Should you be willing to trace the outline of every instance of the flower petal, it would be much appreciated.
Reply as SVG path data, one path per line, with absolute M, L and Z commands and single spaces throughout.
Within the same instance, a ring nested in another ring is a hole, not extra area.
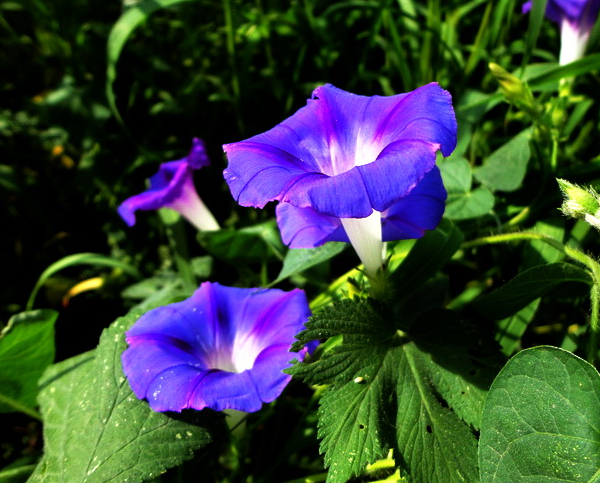
M 426 230 L 434 229 L 439 224 L 445 210 L 445 202 L 447 194 L 443 184 L 439 169 L 435 166 L 410 193 L 407 197 L 390 206 L 382 215 L 382 221 L 383 241 L 388 241 L 419 238 L 423 236 Z
M 236 373 L 221 371 L 214 371 L 205 375 L 191 392 L 189 398 L 187 407 L 191 407 L 197 409 L 202 409 L 208 407 L 219 412 L 225 409 L 234 409 L 247 412 L 252 412 L 257 411 L 262 407 L 262 403 L 268 401 L 261 401 L 260 397 L 252 377 L 250 371 L 245 371 L 241 373 Z M 262 377 L 257 374 L 257 378 Z
M 560 24 L 565 19 L 570 23 L 574 25 L 579 25 L 581 29 L 590 31 L 598 16 L 598 12 L 600 5 L 600 0 L 548 0 L 546 4 L 545 16 L 551 20 Z M 521 12 L 526 13 L 530 11 L 532 7 L 532 2 L 528 1 L 523 4 Z
M 264 207 L 267 202 L 276 200 L 289 203 L 299 208 L 310 207 L 322 214 L 345 218 L 365 218 L 374 210 L 381 211 L 402 197 L 431 169 L 431 149 L 440 149 L 445 156 L 454 149 L 456 141 L 456 122 L 449 94 L 433 82 L 407 94 L 388 97 L 357 96 L 328 85 L 317 88 L 306 106 L 271 130 L 242 142 L 224 145 L 230 163 L 224 174 L 234 197 L 242 206 Z M 408 152 L 404 158 L 399 147 L 391 147 L 402 141 Z M 400 180 L 396 175 L 409 175 L 406 181 Z M 417 149 L 424 160 L 414 159 Z
M 436 83 L 430 83 L 411 92 L 387 97 L 377 96 L 360 96 L 346 92 L 329 84 L 316 89 L 313 94 L 325 104 L 321 109 L 327 113 L 322 122 L 326 123 L 329 130 L 335 132 L 340 145 L 337 150 L 347 156 L 349 152 L 356 156 L 355 161 L 348 169 L 356 165 L 366 164 L 373 161 L 388 144 L 405 139 L 417 139 L 439 144 L 444 156 L 448 156 L 455 149 L 457 126 L 450 95 Z M 335 141 L 332 137 L 330 145 Z
M 280 200 L 299 207 L 310 207 L 322 214 L 344 218 L 363 218 L 369 216 L 374 210 L 383 211 L 396 201 L 405 197 L 435 165 L 436 153 L 440 145 L 418 140 L 411 139 L 392 143 L 383 150 L 375 162 L 354 168 L 338 176 L 315 179 L 302 179 L 284 193 Z
M 424 235 L 425 230 L 434 229 L 439 223 L 445 210 L 445 201 L 447 196 L 438 167 L 434 167 L 417 185 L 406 197 L 395 203 L 382 213 L 382 229 L 383 241 L 390 241 L 404 239 L 419 238 Z M 310 208 L 298 208 L 287 203 L 279 203 L 276 209 L 277 219 L 283 242 L 291 248 L 311 248 L 319 246 L 331 241 L 350 242 L 341 222 L 341 218 L 321 214 Z
M 178 197 L 186 180 L 191 178 L 191 174 L 185 161 L 173 161 L 161 164 L 157 173 L 150 178 L 150 189 L 127 199 L 119 206 L 118 212 L 129 226 L 135 225 L 135 211 L 140 210 L 155 210 L 163 207 Z
M 311 248 L 319 246 L 330 241 L 350 242 L 346 233 L 342 226 L 340 218 L 321 214 L 309 207 L 303 208 L 299 208 L 287 203 L 278 203 L 276 210 L 277 220 L 283 243 L 292 248 Z
M 156 210 L 162 208 L 170 208 L 179 212 L 198 228 L 202 230 L 216 230 L 220 228 L 213 216 L 201 200 L 194 186 L 192 175 L 193 170 L 201 168 L 210 164 L 203 141 L 198 138 L 194 138 L 192 147 L 187 157 L 174 161 L 167 162 L 160 165 L 158 172 L 150 178 L 150 188 L 146 191 L 125 200 L 118 208 L 118 212 L 130 228 L 136 223 L 135 210 Z
M 189 299 L 150 311 L 143 315 L 125 335 L 130 347 L 122 355 L 123 367 L 134 393 L 140 398 L 147 398 L 152 408 L 161 411 L 179 411 L 188 407 L 199 409 L 207 407 L 217 410 L 229 408 L 245 411 L 257 411 L 264 402 L 269 402 L 278 396 L 290 379 L 280 371 L 290 366 L 289 361 L 298 356 L 289 352 L 295 336 L 303 327 L 310 314 L 305 294 L 297 289 L 287 293 L 276 289 L 265 290 L 225 287 L 218 284 L 204 283 Z
M 187 164 L 193 169 L 199 169 L 206 166 L 210 165 L 210 161 L 206 152 L 205 144 L 201 139 L 197 138 L 193 138 L 192 143 L 192 147 L 187 157 L 182 159 L 182 161 L 187 161 Z

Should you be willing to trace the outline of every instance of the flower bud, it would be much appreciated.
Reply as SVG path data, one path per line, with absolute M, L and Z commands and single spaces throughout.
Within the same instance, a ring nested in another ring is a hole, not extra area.
M 526 112 L 530 117 L 535 118 L 539 117 L 540 111 L 527 84 L 516 77 L 497 64 L 493 63 L 488 64 L 491 72 L 498 82 L 501 90 L 506 99 L 509 103 Z
M 575 218 L 584 218 L 591 226 L 599 227 L 600 211 L 600 198 L 597 192 L 592 188 L 585 189 L 567 181 L 562 179 L 556 179 L 565 199 L 561 207 L 561 211 L 567 216 Z

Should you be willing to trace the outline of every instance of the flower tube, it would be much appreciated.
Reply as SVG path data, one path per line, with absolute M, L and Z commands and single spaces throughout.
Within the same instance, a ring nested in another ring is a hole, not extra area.
M 559 58 L 559 65 L 565 65 L 583 57 L 591 31 L 597 19 L 600 4 L 600 0 L 548 0 L 546 4 L 545 16 L 560 25 L 561 31 L 561 48 Z M 527 13 L 532 7 L 532 1 L 527 1 L 522 8 L 523 13 Z
M 439 171 L 435 164 L 437 151 L 448 157 L 456 145 L 456 121 L 449 94 L 434 82 L 408 93 L 387 97 L 354 95 L 328 84 L 316 89 L 305 107 L 269 131 L 246 140 L 223 146 L 230 164 L 223 173 L 234 198 L 243 206 L 264 207 L 268 201 L 279 201 L 277 217 L 283 241 L 292 248 L 307 248 L 319 246 L 329 241 L 348 241 L 352 243 L 370 276 L 374 276 L 383 262 L 383 241 L 422 237 L 425 231 L 436 227 L 444 213 L 446 194 Z
M 247 289 L 222 286 L 217 283 L 206 282 L 187 300 L 151 310 L 142 316 L 125 335 L 129 347 L 122 355 L 123 367 L 133 391 L 139 399 L 147 399 L 153 410 L 160 411 L 180 411 L 186 408 L 202 409 L 207 407 L 217 411 L 228 409 L 253 412 L 277 398 L 292 378 L 281 371 L 291 366 L 290 361 L 295 358 L 303 358 L 306 348 L 298 355 L 289 352 L 296 334 L 302 330 L 311 313 L 304 292 L 298 289 L 287 292 L 276 289 Z
M 160 165 L 158 172 L 150 178 L 150 189 L 125 200 L 118 208 L 118 212 L 128 226 L 132 226 L 136 223 L 135 210 L 156 210 L 162 208 L 170 208 L 177 211 L 199 229 L 205 231 L 216 230 L 220 228 L 214 217 L 200 198 L 195 188 L 192 175 L 193 171 L 201 168 L 210 164 L 203 141 L 194 137 L 192 147 L 188 156 L 179 160 L 167 162 Z

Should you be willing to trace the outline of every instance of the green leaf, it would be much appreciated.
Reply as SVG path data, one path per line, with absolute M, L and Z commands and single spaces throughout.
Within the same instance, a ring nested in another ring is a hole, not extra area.
M 494 209 L 495 199 L 493 194 L 486 187 L 480 186 L 474 190 L 464 193 L 449 193 L 446 206 L 445 216 L 450 219 L 457 220 L 462 220 L 480 217 L 489 213 Z
M 390 279 L 395 291 L 403 296 L 418 288 L 441 269 L 450 259 L 459 248 L 464 237 L 460 229 L 447 219 L 443 219 L 436 230 L 427 232 L 424 237 L 417 241 L 399 267 L 391 274 Z
M 152 411 L 146 402 L 138 400 L 132 392 L 122 370 L 121 355 L 126 346 L 123 333 L 141 316 L 141 311 L 132 311 L 126 316 L 117 320 L 103 332 L 98 349 L 64 361 L 49 368 L 42 380 L 39 400 L 45 423 L 44 430 L 45 452 L 41 462 L 29 481 L 49 483 L 77 482 L 96 483 L 115 481 L 140 482 L 151 478 L 191 457 L 194 451 L 207 445 L 211 440 L 210 431 L 218 419 L 212 411 L 188 411 L 171 415 Z
M 158 10 L 194 0 L 147 0 L 134 5 L 126 10 L 114 24 L 109 35 L 107 43 L 107 69 L 106 92 L 109 105 L 117 119 L 121 120 L 116 104 L 116 99 L 113 86 L 117 76 L 116 66 L 124 45 L 132 34 L 146 19 L 149 15 Z
M 55 353 L 54 336 L 54 326 L 58 313 L 51 310 L 37 310 L 20 313 L 12 317 L 0 335 L 0 412 L 22 411 L 34 417 L 40 417 L 34 410 L 38 391 L 38 381 L 44 371 L 54 360 Z
M 466 159 L 462 158 L 449 158 L 441 164 L 440 169 L 444 183 L 448 193 L 448 198 L 446 202 L 446 206 L 445 217 L 455 220 L 461 220 L 480 217 L 491 212 L 494 206 L 495 200 L 493 195 L 486 187 L 479 187 L 471 192 L 472 178 L 472 168 Z
M 87 265 L 109 267 L 119 269 L 135 278 L 141 278 L 140 272 L 134 267 L 121 261 L 105 255 L 93 253 L 80 253 L 67 256 L 49 266 L 40 276 L 28 300 L 27 305 L 28 311 L 32 308 L 37 294 L 48 278 L 60 271 L 71 266 L 82 265 Z
M 540 302 L 537 298 L 513 315 L 496 323 L 498 329 L 496 335 L 496 339 L 502 347 L 502 352 L 507 356 L 514 354 L 519 347 L 520 341 L 528 326 L 535 315 Z M 564 257 L 564 253 L 560 251 L 548 244 L 540 240 L 535 240 L 525 246 L 523 250 L 523 262 L 520 268 L 521 271 L 535 266 L 558 262 Z M 558 240 L 564 239 L 564 223 L 562 219 L 558 219 L 550 222 L 540 221 L 536 224 L 533 231 L 544 234 Z
M 471 190 L 472 180 L 471 166 L 466 159 L 461 157 L 448 159 L 441 164 L 440 169 L 444 185 L 448 193 L 467 193 Z
M 440 309 L 423 313 L 413 325 L 408 337 L 399 331 L 391 308 L 369 299 L 354 299 L 334 304 L 313 317 L 299 335 L 295 350 L 312 340 L 333 337 L 342 337 L 342 342 L 331 346 L 314 362 L 297 362 L 288 372 L 310 384 L 325 384 L 329 385 L 320 402 L 319 417 L 319 435 L 329 472 L 327 478 L 328 483 L 341 483 L 362 472 L 367 464 L 385 456 L 390 448 L 397 448 L 396 461 L 403 469 L 403 475 L 408 481 L 417 482 L 425 481 L 451 483 L 478 480 L 476 439 L 468 423 L 478 425 L 481 416 L 485 392 L 496 372 L 482 370 L 484 358 L 469 352 L 476 340 L 482 344 L 482 334 L 473 332 L 451 313 Z M 486 354 L 494 352 L 485 347 L 481 351 Z
M 274 285 L 291 276 L 305 270 L 329 259 L 342 252 L 347 247 L 347 243 L 331 242 L 315 248 L 301 249 L 290 249 L 285 256 L 282 269 L 277 278 L 269 285 Z
M 497 322 L 497 326 L 496 339 L 502 348 L 502 352 L 507 356 L 514 354 L 519 347 L 521 339 L 533 318 L 541 301 L 537 298 L 514 314 Z
M 495 151 L 485 159 L 483 165 L 474 171 L 474 175 L 477 180 L 485 186 L 494 191 L 502 191 L 509 192 L 514 191 L 520 187 L 525 176 L 530 154 L 529 142 L 531 133 L 529 129 L 523 131 Z
M 584 283 L 590 285 L 592 281 L 588 271 L 571 264 L 559 262 L 550 264 L 536 266 L 520 273 L 500 288 L 487 295 L 482 296 L 473 303 L 473 308 L 485 317 L 496 320 L 506 318 L 522 309 L 535 300 L 558 286 L 567 282 Z
M 544 17 L 545 9 L 547 0 L 537 0 L 533 2 L 532 7 L 529 13 L 529 22 L 526 34 L 526 49 L 525 54 L 523 57 L 522 65 L 524 66 L 529 63 L 529 58 L 536 44 Z
M 593 54 L 587 55 L 581 59 L 563 66 L 556 65 L 555 68 L 545 72 L 543 74 L 530 79 L 528 83 L 532 89 L 538 89 L 544 85 L 550 83 L 554 83 L 564 78 L 579 76 L 600 69 L 600 53 L 595 53 Z
M 275 219 L 261 224 L 236 230 L 230 229 L 198 233 L 198 240 L 211 255 L 231 263 L 258 263 L 272 258 L 283 259 L 284 247 L 280 239 L 278 228 Z
M 583 482 L 598 482 L 600 471 L 600 376 L 592 366 L 569 352 L 553 347 L 537 347 L 522 351 L 512 358 L 495 379 L 485 403 L 479 448 L 479 458 L 482 483 L 513 483 L 543 481 L 548 483 Z

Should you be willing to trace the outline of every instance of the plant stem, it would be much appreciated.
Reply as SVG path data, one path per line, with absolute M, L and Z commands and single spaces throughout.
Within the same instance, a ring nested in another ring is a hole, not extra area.
M 165 208 L 158 211 L 160 216 L 166 228 L 169 241 L 175 263 L 179 274 L 185 283 L 197 288 L 197 283 L 190 261 L 189 252 L 183 224 L 179 216 L 174 218 L 172 213 L 169 213 Z
M 539 240 L 544 242 L 585 266 L 589 271 L 592 278 L 592 286 L 590 292 L 590 302 L 591 306 L 590 321 L 590 336 L 587 351 L 587 359 L 589 363 L 594 364 L 596 357 L 600 335 L 600 264 L 591 257 L 580 251 L 574 248 L 564 245 L 555 239 L 543 234 L 531 232 L 518 232 L 506 234 L 496 235 L 481 238 L 462 244 L 463 249 L 490 244 L 526 240 Z
M 21 412 L 37 420 L 42 421 L 42 417 L 40 413 L 16 400 L 0 393 L 0 403 L 4 404 L 11 407 L 16 411 Z

